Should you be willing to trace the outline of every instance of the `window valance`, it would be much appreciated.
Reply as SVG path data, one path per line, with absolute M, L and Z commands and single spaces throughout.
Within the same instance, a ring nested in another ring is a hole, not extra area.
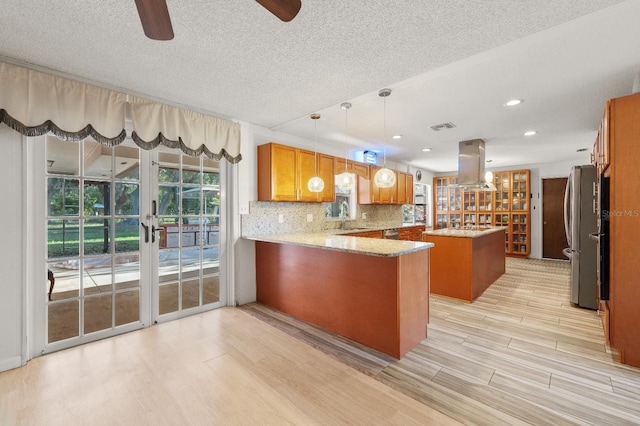
M 196 156 L 202 153 L 211 158 L 219 159 L 224 156 L 229 162 L 235 163 L 241 160 L 240 147 L 240 125 L 230 121 L 166 105 L 83 83 L 0 62 L 0 122 L 27 136 L 37 136 L 50 132 L 63 139 L 80 141 L 90 136 L 101 144 L 112 146 L 122 143 L 126 139 L 125 120 L 129 112 L 132 123 L 132 138 L 142 149 L 152 149 L 160 144 L 179 149 L 189 155 Z
M 223 155 L 230 163 L 235 163 L 241 159 L 240 150 L 240 124 L 195 112 L 177 108 L 139 98 L 131 97 L 129 101 L 129 108 L 133 129 L 132 137 L 136 144 L 145 149 L 151 149 L 156 147 L 160 144 L 174 148 L 179 148 L 188 155 L 197 156 L 203 153 L 212 158 L 219 158 Z

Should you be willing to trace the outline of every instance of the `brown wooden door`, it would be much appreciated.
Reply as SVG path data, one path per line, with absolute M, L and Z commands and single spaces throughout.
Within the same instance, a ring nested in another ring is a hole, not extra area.
M 543 179 L 543 186 L 542 190 L 543 194 L 542 206 L 543 232 L 543 258 L 568 260 L 561 251 L 568 246 L 568 244 L 564 227 L 564 193 L 567 181 L 567 178 L 552 178 L 548 179 Z

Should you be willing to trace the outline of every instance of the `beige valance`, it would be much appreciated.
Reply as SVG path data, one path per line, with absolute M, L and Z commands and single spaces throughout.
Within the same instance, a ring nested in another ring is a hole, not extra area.
M 78 141 L 90 137 L 105 145 L 116 146 L 126 139 L 125 120 L 128 105 L 132 123 L 132 138 L 142 149 L 152 149 L 160 144 L 179 149 L 189 155 L 196 156 L 202 153 L 211 158 L 219 159 L 224 156 L 228 161 L 235 163 L 241 160 L 240 147 L 240 125 L 230 121 L 174 107 L 25 68 L 0 62 L 0 122 L 27 136 L 37 136 L 50 132 L 63 139 Z
M 204 153 L 211 158 L 224 156 L 228 161 L 235 163 L 241 159 L 240 148 L 240 124 L 195 112 L 177 108 L 139 98 L 131 97 L 129 101 L 129 107 L 133 130 L 132 139 L 140 146 L 146 149 L 151 149 L 161 144 L 171 147 L 178 148 L 189 155 L 196 156 Z

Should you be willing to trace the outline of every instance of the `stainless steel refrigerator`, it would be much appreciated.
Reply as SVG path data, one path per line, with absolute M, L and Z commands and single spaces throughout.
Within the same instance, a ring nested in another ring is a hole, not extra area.
M 597 296 L 596 265 L 598 261 L 597 243 L 588 235 L 597 231 L 596 194 L 596 169 L 593 165 L 573 166 L 567 182 L 564 201 L 565 207 L 564 221 L 566 234 L 569 245 L 563 252 L 571 261 L 571 302 L 583 308 L 597 309 Z

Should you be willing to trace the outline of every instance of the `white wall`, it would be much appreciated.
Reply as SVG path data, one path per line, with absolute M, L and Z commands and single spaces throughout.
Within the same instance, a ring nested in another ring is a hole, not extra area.
M 22 357 L 24 298 L 25 287 L 23 273 L 24 257 L 23 232 L 23 216 L 22 136 L 4 125 L 0 123 L 0 145 L 2 152 L 0 156 L 0 168 L 2 175 L 0 182 L 0 193 L 3 197 L 0 212 L 0 221 L 2 232 L 2 243 L 0 247 L 0 269 L 2 276 L 0 283 L 0 371 L 2 371 L 20 366 L 22 362 Z M 45 280 L 43 276 L 43 287 Z

